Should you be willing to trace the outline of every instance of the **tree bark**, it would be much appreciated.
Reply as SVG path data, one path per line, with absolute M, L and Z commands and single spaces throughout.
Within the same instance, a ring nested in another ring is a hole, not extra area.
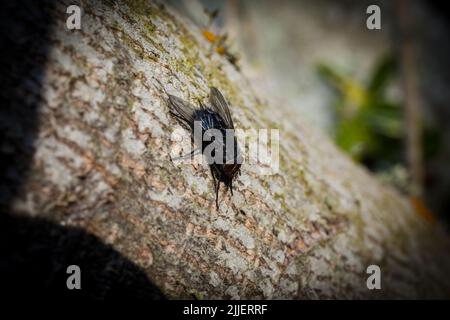
M 29 84 L 22 87 L 20 102 L 39 104 L 36 114 L 21 113 L 21 122 L 32 116 L 37 119 L 32 146 L 11 150 L 3 147 L 15 160 L 30 154 L 26 177 L 8 205 L 10 214 L 47 219 L 60 225 L 80 228 L 93 235 L 137 265 L 168 298 L 295 298 L 410 298 L 449 297 L 450 284 L 446 273 L 450 267 L 448 237 L 439 228 L 419 215 L 407 199 L 392 188 L 381 183 L 339 151 L 326 137 L 297 118 L 292 118 L 283 107 L 266 101 L 263 95 L 254 91 L 244 75 L 222 56 L 210 51 L 210 46 L 202 37 L 201 31 L 166 6 L 144 1 L 127 1 L 121 5 L 106 1 L 82 1 L 81 30 L 67 30 L 66 23 L 68 2 L 63 1 L 48 10 L 54 24 L 51 33 L 33 35 L 48 45 L 48 53 L 33 47 L 28 48 L 27 59 L 34 61 L 47 60 L 42 66 L 44 77 L 21 79 Z M 216 211 L 213 183 L 208 167 L 198 165 L 177 165 L 170 159 L 171 133 L 178 123 L 168 113 L 166 91 L 194 104 L 208 97 L 209 86 L 217 86 L 229 101 L 236 128 L 278 128 L 280 132 L 280 171 L 274 175 L 260 175 L 257 166 L 244 164 L 235 185 L 234 196 L 220 192 L 220 208 Z M 369 290 L 366 285 L 368 265 L 380 265 L 382 290 Z M 5 77 L 18 77 L 11 68 Z

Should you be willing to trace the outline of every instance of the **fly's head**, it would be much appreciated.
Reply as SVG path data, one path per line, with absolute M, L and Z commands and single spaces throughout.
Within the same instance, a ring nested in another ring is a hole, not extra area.
M 239 147 L 237 146 L 237 142 L 235 138 L 234 139 L 234 150 L 233 155 L 234 156 L 229 159 L 226 158 L 226 160 L 222 167 L 222 179 L 225 185 L 231 190 L 232 190 L 231 186 L 233 181 L 237 176 L 240 171 L 241 166 L 242 162 L 242 155 L 241 155 Z
M 234 179 L 235 179 L 237 175 L 240 171 L 241 164 L 235 163 L 233 164 L 224 164 L 223 169 L 223 179 L 226 186 L 229 187 Z

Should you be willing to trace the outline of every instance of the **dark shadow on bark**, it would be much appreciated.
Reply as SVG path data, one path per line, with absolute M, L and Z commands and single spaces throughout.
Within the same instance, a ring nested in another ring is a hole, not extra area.
M 35 299 L 48 298 L 68 298 L 109 299 L 119 298 L 156 299 L 165 298 L 158 288 L 154 286 L 140 268 L 98 238 L 81 229 L 61 226 L 55 223 L 39 218 L 24 217 L 12 212 L 12 202 L 23 193 L 21 189 L 28 176 L 35 150 L 34 144 L 37 136 L 39 125 L 39 109 L 42 102 L 42 85 L 45 78 L 45 67 L 51 47 L 50 40 L 52 33 L 54 16 L 64 17 L 65 12 L 56 12 L 54 5 L 55 1 L 41 1 L 26 0 L 4 2 L 0 11 L 0 96 L 1 102 L 0 115 L 0 280 L 2 291 L 9 296 L 16 296 L 23 301 L 24 296 Z M 77 264 L 81 269 L 82 290 L 68 290 L 66 286 L 67 266 Z
M 45 64 L 50 50 L 49 45 L 49 37 L 52 30 L 51 15 L 52 7 L 49 2 L 24 1 L 18 2 L 8 1 L 2 5 L 2 9 L 0 15 L 1 63 L 0 82 L 1 86 L 0 95 L 1 102 L 0 115 L 0 130 L 1 134 L 0 155 L 0 205 L 4 208 L 9 208 L 13 200 L 19 193 L 22 185 L 27 176 L 34 152 L 34 143 L 38 127 L 38 113 L 41 100 L 40 91 L 44 75 Z M 25 92 L 34 92 L 33 96 L 25 98 Z
M 44 219 L 15 216 L 2 214 L 0 220 L 0 280 L 3 292 L 7 292 L 9 296 L 14 296 L 19 298 L 28 297 L 35 299 L 61 299 L 76 298 L 117 300 L 130 299 L 145 300 L 164 299 L 162 293 L 149 280 L 144 272 L 136 265 L 124 257 L 110 246 L 104 244 L 101 240 L 79 228 L 63 227 Z M 81 290 L 68 290 L 66 284 L 67 279 L 71 274 L 66 273 L 68 265 L 78 265 L 81 270 Z

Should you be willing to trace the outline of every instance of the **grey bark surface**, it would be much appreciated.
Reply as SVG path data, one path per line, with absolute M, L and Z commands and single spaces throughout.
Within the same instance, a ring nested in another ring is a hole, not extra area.
M 340 152 L 326 137 L 279 106 L 267 102 L 264 96 L 254 90 L 246 78 L 221 56 L 211 52 L 199 29 L 163 5 L 141 1 L 130 1 L 120 5 L 107 2 L 83 1 L 82 30 L 68 30 L 65 25 L 67 4 L 62 2 L 52 9 L 55 24 L 41 89 L 38 93 L 32 79 L 23 94 L 24 101 L 40 98 L 39 120 L 29 173 L 11 208 L 17 214 L 48 219 L 60 225 L 82 228 L 108 244 L 142 269 L 150 280 L 169 298 L 294 298 L 333 298 L 448 297 L 450 288 L 447 272 L 450 266 L 448 237 L 435 225 L 431 224 L 416 212 L 409 201 L 392 188 L 382 184 Z M 239 128 L 278 128 L 280 132 L 280 171 L 274 175 L 260 175 L 257 166 L 244 164 L 235 185 L 234 196 L 220 192 L 220 209 L 216 210 L 212 179 L 208 168 L 200 165 L 176 165 L 170 158 L 170 137 L 177 123 L 168 113 L 166 91 L 192 103 L 208 97 L 210 85 L 219 88 L 230 103 L 235 126 Z M 382 273 L 382 290 L 368 290 L 366 268 L 373 264 L 379 265 Z M 40 51 L 30 47 L 31 59 L 39 59 Z

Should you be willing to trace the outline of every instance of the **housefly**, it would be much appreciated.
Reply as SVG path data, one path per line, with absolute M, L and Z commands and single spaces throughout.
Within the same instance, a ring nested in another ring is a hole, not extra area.
M 171 114 L 177 118 L 183 126 L 191 131 L 197 150 L 192 151 L 191 155 L 196 151 L 201 151 L 206 158 L 211 170 L 216 194 L 216 207 L 218 210 L 218 195 L 221 182 L 233 195 L 232 183 L 238 173 L 240 173 L 240 168 L 242 161 L 241 155 L 234 132 L 234 125 L 228 105 L 224 97 L 217 88 L 212 87 L 210 90 L 210 98 L 208 106 L 200 102 L 198 108 L 189 103 L 173 95 L 169 95 L 169 107 Z M 204 152 L 209 149 L 211 153 Z

